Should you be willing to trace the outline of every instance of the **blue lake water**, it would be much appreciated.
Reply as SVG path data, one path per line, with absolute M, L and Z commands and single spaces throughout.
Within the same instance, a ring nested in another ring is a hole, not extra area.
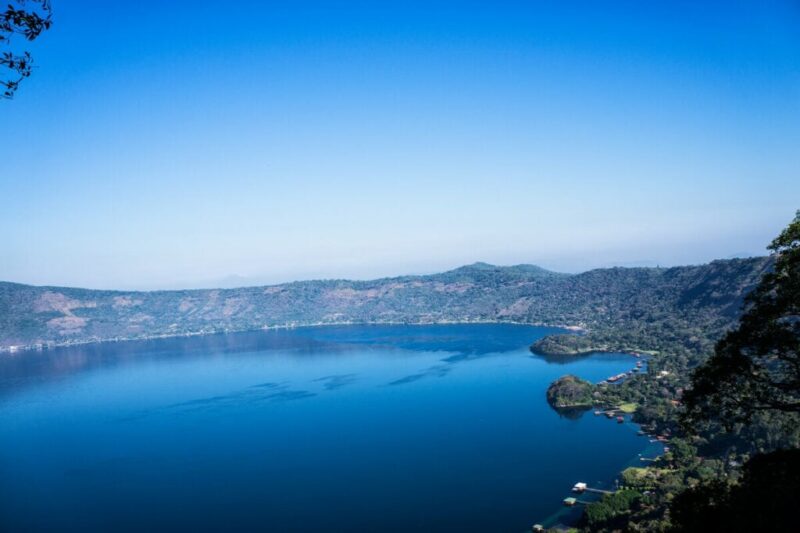
M 529 343 L 556 330 L 518 325 L 474 325 L 325 327 L 151 341 L 101 344 L 0 357 L 0 531 L 226 531 L 522 531 L 554 514 L 576 480 L 607 487 L 618 471 L 649 446 L 630 423 L 621 425 L 589 413 L 576 419 L 560 416 L 547 405 L 544 392 L 551 380 L 570 372 L 595 382 L 633 367 L 633 358 L 625 355 L 597 355 L 560 365 L 529 354 Z

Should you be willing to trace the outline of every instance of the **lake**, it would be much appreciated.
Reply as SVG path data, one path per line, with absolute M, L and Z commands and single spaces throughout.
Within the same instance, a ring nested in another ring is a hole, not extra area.
M 579 418 L 560 416 L 547 405 L 544 392 L 551 381 L 569 372 L 595 382 L 633 367 L 635 359 L 623 354 L 595 355 L 560 365 L 530 354 L 528 345 L 555 329 L 503 324 L 419 326 L 334 326 L 81 346 L 0 356 L 0 531 L 301 531 L 523 531 L 555 514 L 575 481 L 608 487 L 618 472 L 650 446 L 632 424 L 618 424 L 588 412 Z

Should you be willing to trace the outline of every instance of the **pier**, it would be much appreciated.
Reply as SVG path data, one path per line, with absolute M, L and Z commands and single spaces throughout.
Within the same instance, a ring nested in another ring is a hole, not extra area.
M 576 497 L 578 494 L 591 493 L 603 495 L 608 494 L 614 494 L 616 491 L 613 491 L 589 487 L 587 483 L 583 482 L 578 482 L 573 485 L 572 491 L 576 496 L 565 497 L 562 501 L 562 505 L 566 507 L 574 507 L 578 505 L 582 505 L 586 506 L 594 503 L 594 500 L 590 501 L 580 499 Z M 549 519 L 542 523 L 536 523 L 531 526 L 531 530 L 533 533 L 546 531 L 544 524 L 548 523 Z
M 615 491 L 611 491 L 607 490 L 589 487 L 586 483 L 582 482 L 578 482 L 572 487 L 572 492 L 580 494 L 586 492 L 600 494 L 614 494 Z
M 574 497 L 568 497 L 563 500 L 563 504 L 568 507 L 572 507 L 578 504 L 585 505 L 589 505 L 591 502 L 580 500 Z

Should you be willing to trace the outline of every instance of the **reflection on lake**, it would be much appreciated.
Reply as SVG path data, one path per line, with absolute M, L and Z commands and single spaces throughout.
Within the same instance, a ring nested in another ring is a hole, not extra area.
M 481 325 L 327 327 L 90 345 L 0 357 L 0 530 L 120 531 L 173 530 L 372 531 L 521 531 L 555 511 L 575 480 L 607 485 L 619 469 L 647 445 L 632 426 L 608 422 L 603 416 L 560 416 L 546 405 L 545 390 L 552 380 L 568 372 L 596 382 L 631 367 L 629 355 L 598 355 L 557 366 L 527 352 L 530 343 L 555 329 L 486 323 Z

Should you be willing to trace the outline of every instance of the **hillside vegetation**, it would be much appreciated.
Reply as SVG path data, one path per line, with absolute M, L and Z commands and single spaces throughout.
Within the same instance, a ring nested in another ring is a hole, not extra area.
M 0 350 L 82 342 L 251 330 L 260 328 L 335 323 L 421 323 L 487 321 L 502 321 L 583 327 L 610 347 L 636 343 L 645 338 L 653 339 L 651 345 L 636 348 L 658 350 L 660 345 L 674 341 L 701 349 L 709 349 L 707 336 L 701 331 L 724 331 L 736 321 L 743 297 L 770 266 L 769 257 L 718 261 L 705 265 L 668 268 L 619 268 L 594 270 L 576 275 L 559 274 L 529 265 L 501 267 L 478 263 L 440 274 L 379 279 L 370 281 L 322 280 L 233 289 L 137 292 L 32 286 L 0 282 Z

